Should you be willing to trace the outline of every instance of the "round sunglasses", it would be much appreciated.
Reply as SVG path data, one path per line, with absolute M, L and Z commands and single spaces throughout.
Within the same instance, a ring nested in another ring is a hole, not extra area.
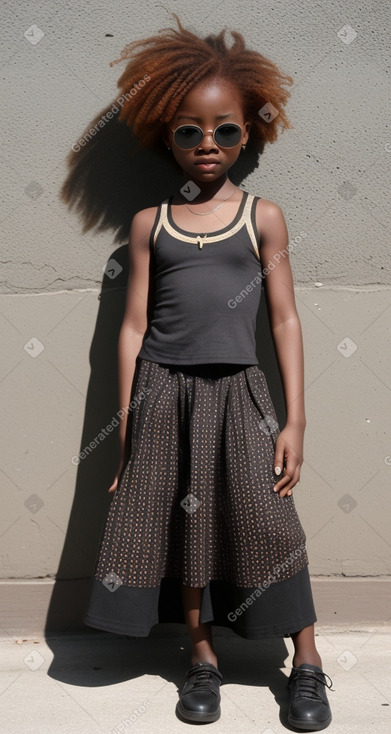
M 188 150 L 196 148 L 202 141 L 205 135 L 204 131 L 197 125 L 189 124 L 191 125 L 182 125 L 174 130 L 172 128 L 174 142 L 180 149 Z M 213 132 L 213 140 L 219 147 L 228 148 L 234 147 L 239 144 L 242 136 L 242 129 L 238 124 L 232 123 L 222 123 L 216 127 L 214 131 L 206 131 Z

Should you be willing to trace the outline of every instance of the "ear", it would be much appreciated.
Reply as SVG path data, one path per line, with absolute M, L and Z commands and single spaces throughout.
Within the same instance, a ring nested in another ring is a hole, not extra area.
M 251 125 L 253 123 L 249 122 L 246 122 L 244 123 L 245 131 L 243 139 L 242 144 L 246 144 L 247 143 L 249 138 Z

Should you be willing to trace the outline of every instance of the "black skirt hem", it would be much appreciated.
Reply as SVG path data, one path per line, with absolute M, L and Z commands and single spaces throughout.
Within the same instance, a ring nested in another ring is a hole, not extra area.
M 227 624 L 211 622 L 212 626 L 219 626 L 230 629 L 238 636 L 245 639 L 256 640 L 275 638 L 288 637 L 306 627 L 316 623 L 317 619 L 316 615 L 312 615 L 307 618 L 303 618 L 287 626 L 275 626 L 273 630 L 264 626 L 258 628 L 246 629 Z M 149 636 L 153 627 L 164 623 L 160 622 L 153 623 L 148 631 L 144 628 L 142 629 L 134 627 L 124 630 L 123 626 L 116 627 L 110 621 L 88 617 L 82 621 L 88 626 L 107 632 L 120 635 L 127 635 L 131 637 L 141 638 L 145 639 Z M 163 624 L 185 624 L 181 622 L 167 622 Z
M 303 569 L 286 580 L 273 583 L 260 594 L 256 587 L 242 588 L 226 581 L 212 580 L 203 588 L 200 611 L 200 622 L 228 628 L 244 639 L 258 639 L 287 636 L 317 622 L 307 564 Z M 121 586 L 112 592 L 99 580 L 92 578 L 90 598 L 82 620 L 86 625 L 109 632 L 137 637 L 148 637 L 153 627 L 160 623 L 185 624 L 180 579 L 164 577 L 158 587 L 148 588 Z

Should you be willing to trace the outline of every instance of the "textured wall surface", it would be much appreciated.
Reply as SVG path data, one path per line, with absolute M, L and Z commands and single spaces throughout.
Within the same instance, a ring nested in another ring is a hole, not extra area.
M 290 256 L 304 338 L 307 425 L 300 483 L 295 491 L 296 503 L 307 535 L 312 574 L 379 575 L 390 574 L 389 495 L 391 469 L 390 418 L 391 411 L 390 352 L 391 278 L 389 236 L 389 169 L 391 158 L 391 135 L 389 125 L 389 2 L 367 2 L 222 2 L 216 6 L 200 0 L 195 8 L 185 1 L 168 4 L 112 2 L 4 2 L 1 87 L 3 92 L 1 330 L 3 349 L 0 378 L 2 406 L 2 511 L 0 521 L 0 574 L 2 578 L 89 578 L 98 540 L 111 497 L 107 494 L 117 463 L 116 435 L 112 432 L 85 461 L 71 461 L 110 422 L 117 409 L 116 342 L 123 312 L 127 271 L 126 242 L 130 219 L 137 210 L 157 203 L 183 181 L 151 154 L 136 160 L 130 169 L 127 158 L 128 132 L 113 119 L 103 126 L 76 168 L 71 190 L 76 206 L 69 208 L 59 195 L 69 174 L 68 156 L 81 138 L 115 102 L 121 65 L 109 66 L 127 42 L 175 25 L 167 11 L 175 10 L 186 27 L 202 35 L 227 27 L 244 33 L 249 46 L 269 57 L 295 79 L 286 113 L 295 128 L 285 131 L 274 145 L 267 146 L 254 167 L 250 160 L 239 180 L 243 188 L 278 203 L 284 212 L 293 246 Z M 264 369 L 279 414 L 283 420 L 283 407 L 264 303 L 260 304 L 258 331 L 259 365 Z M 106 265 L 111 258 L 121 265 L 114 278 Z M 93 221 L 102 226 L 83 231 L 83 224 Z

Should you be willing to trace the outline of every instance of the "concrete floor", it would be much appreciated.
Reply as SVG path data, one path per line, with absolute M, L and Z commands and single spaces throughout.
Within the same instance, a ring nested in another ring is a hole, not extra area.
M 152 629 L 149 638 L 139 639 L 123 637 L 92 629 L 80 634 L 18 637 L 7 636 L 0 640 L 1 654 L 1 716 L 0 731 L 9 734 L 32 732 L 39 734 L 117 734 L 189 731 L 191 724 L 180 721 L 175 715 L 175 707 L 186 670 L 189 666 L 189 639 L 184 625 L 162 624 Z M 223 677 L 221 689 L 221 716 L 218 721 L 207 725 L 210 731 L 240 734 L 276 734 L 292 730 L 287 722 L 287 682 L 293 649 L 291 638 L 256 641 L 244 640 L 225 628 L 213 627 L 215 647 Z M 391 627 L 382 625 L 352 632 L 336 627 L 318 627 L 317 642 L 324 669 L 332 678 L 334 691 L 327 691 L 334 718 L 327 731 L 348 734 L 389 733 L 391 729 Z

